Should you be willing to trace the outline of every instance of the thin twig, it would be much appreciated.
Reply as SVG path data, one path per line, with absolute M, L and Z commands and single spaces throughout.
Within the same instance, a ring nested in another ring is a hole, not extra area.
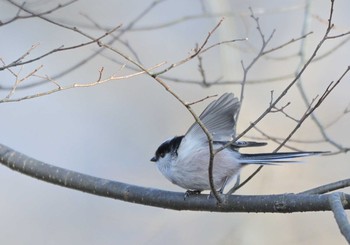
M 291 103 L 292 102 L 287 102 L 285 105 L 280 108 L 274 107 L 271 111 L 271 113 L 275 113 L 279 112 L 286 116 L 288 118 L 294 121 L 294 122 L 298 122 L 298 120 L 290 115 L 283 110 L 288 107 Z M 273 89 L 271 92 L 271 96 L 270 105 L 272 104 L 273 98 L 273 91 L 274 93 Z
M 202 78 L 202 82 L 203 86 L 207 87 L 208 86 L 206 77 L 205 70 L 203 66 L 203 60 L 201 55 L 200 54 L 197 56 L 198 62 L 198 69 L 200 74 Z
M 283 48 L 287 46 L 288 46 L 288 45 L 301 40 L 307 37 L 312 34 L 314 33 L 312 32 L 308 32 L 310 33 L 305 34 L 298 38 L 293 38 L 289 41 L 276 47 L 270 49 L 263 52 L 262 51 L 262 55 L 266 55 L 267 54 Z
M 332 139 L 331 138 L 326 131 L 325 128 L 319 119 L 315 114 L 312 114 L 311 117 L 312 121 L 314 122 L 325 141 L 337 148 L 339 150 L 345 150 L 343 146 L 336 142 Z M 334 35 L 333 38 L 329 38 L 333 36 L 328 35 L 332 29 L 333 29 L 334 25 L 332 22 L 334 6 L 334 0 L 332 0 L 331 3 L 329 18 L 327 24 L 327 35 L 325 36 L 324 37 L 322 41 L 333 39 L 334 39 Z M 306 106 L 310 105 L 309 99 L 305 91 L 302 79 L 300 77 L 298 80 L 297 87 L 300 94 L 305 105 Z M 302 41 L 301 44 L 299 52 L 300 56 L 300 67 L 305 61 L 306 46 L 304 41 Z M 310 16 L 310 4 L 308 4 L 306 9 L 305 12 L 305 18 L 309 18 Z M 305 33 L 307 29 L 308 25 L 308 21 L 306 20 L 305 19 L 302 32 Z M 298 70 L 295 72 L 297 73 L 300 71 Z
M 295 127 L 282 143 L 280 145 L 276 150 L 279 150 L 292 136 L 304 122 L 306 118 L 308 118 L 323 102 L 333 90 L 342 80 L 345 75 L 349 72 L 350 68 L 350 66 L 349 66 L 337 81 L 336 83 L 331 82 L 323 94 L 316 103 L 312 108 L 310 103 L 310 108 L 299 121 L 297 125 Z
M 275 137 L 273 137 L 267 134 L 260 129 L 256 126 L 255 125 L 254 129 L 264 136 L 267 139 L 274 142 L 279 145 L 281 144 L 281 142 L 285 139 L 283 138 L 279 138 L 279 139 Z M 289 145 L 286 145 L 285 143 L 284 147 L 288 148 L 288 149 L 296 151 L 300 151 L 300 150 L 296 148 Z M 247 137 L 246 135 L 245 137 Z M 289 141 L 291 141 L 290 139 Z
M 113 38 L 114 39 L 126 47 L 132 54 L 138 63 L 142 64 L 141 59 L 140 59 L 138 54 L 137 53 L 131 46 L 127 41 L 123 41 L 120 37 L 117 37 L 121 34 L 116 35 L 112 34 L 111 35 Z M 86 14 L 80 14 L 84 17 L 89 21 L 94 24 L 95 27 L 99 30 L 109 31 L 108 30 L 108 29 L 103 27 L 90 16 Z
M 196 101 L 190 103 L 186 103 L 190 106 L 191 106 L 195 104 L 199 103 L 210 98 L 212 98 L 218 96 L 217 94 L 213 95 L 210 95 Z
M 61 47 L 54 49 L 35 58 L 25 61 L 21 62 L 21 60 L 27 56 L 32 49 L 33 51 L 33 45 L 29 51 L 28 51 L 18 59 L 14 61 L 9 64 L 2 67 L 0 67 L 0 71 L 11 67 L 28 64 L 36 61 L 41 59 L 54 53 L 59 52 L 75 49 L 83 47 L 92 44 L 96 43 L 98 44 L 101 40 L 109 35 L 119 28 L 120 28 L 121 25 L 120 25 L 116 27 L 97 38 L 92 38 L 92 40 L 91 41 L 72 46 L 66 47 L 61 46 Z
M 334 0 L 332 0 L 330 10 L 327 29 L 326 29 L 325 33 L 320 41 L 309 58 L 304 64 L 297 74 L 296 73 L 295 77 L 282 92 L 270 105 L 262 114 L 241 133 L 237 136 L 230 142 L 215 151 L 218 152 L 224 149 L 234 142 L 241 138 L 242 137 L 248 132 L 268 114 L 287 93 L 290 89 L 290 88 L 294 86 L 300 78 L 301 76 L 316 56 L 318 52 L 323 45 L 323 44 L 327 39 L 328 36 L 330 32 L 333 27 L 332 21 L 333 15 Z M 262 168 L 262 166 L 260 166 L 252 175 L 256 175 Z M 248 177 L 249 181 L 252 177 Z M 246 184 L 246 181 L 242 182 Z
M 259 18 L 255 16 L 255 15 L 251 7 L 249 7 L 249 9 L 251 13 L 251 18 L 255 21 L 256 27 L 260 36 L 261 41 L 262 43 L 259 51 L 255 58 L 250 62 L 248 66 L 243 65 L 245 64 L 241 60 L 241 64 L 243 71 L 243 76 L 241 84 L 240 100 L 241 106 L 238 110 L 236 114 L 235 121 L 238 122 L 240 113 L 240 109 L 242 106 L 244 100 L 245 88 L 247 80 L 248 73 L 250 70 L 254 65 L 263 55 L 263 53 L 266 47 L 271 40 L 275 32 L 275 30 L 274 29 L 266 40 L 265 36 L 261 28 Z
M 119 76 L 113 75 L 105 79 L 102 79 L 102 75 L 103 69 L 100 70 L 99 73 L 98 79 L 96 81 L 88 83 L 76 83 L 63 87 L 61 86 L 56 82 L 48 77 L 44 77 L 53 83 L 57 86 L 56 88 L 51 90 L 35 94 L 26 96 L 23 97 L 10 99 L 10 96 L 6 96 L 6 98 L 2 99 L 0 99 L 0 103 L 11 102 L 16 102 L 31 99 L 48 95 L 65 90 L 67 90 L 75 88 L 81 88 L 90 87 L 102 84 L 108 82 L 116 80 L 122 80 L 137 76 L 143 74 L 145 74 L 150 71 L 157 68 L 162 65 L 164 64 L 162 63 L 161 63 L 146 70 L 135 73 L 134 73 L 127 75 Z
M 155 76 L 155 77 L 167 72 L 168 71 L 187 62 L 197 56 L 203 50 L 211 36 L 221 24 L 223 22 L 224 18 L 222 18 L 208 34 L 206 37 L 204 41 L 199 48 L 195 48 L 194 51 L 195 52 L 184 59 L 176 63 L 171 64 L 171 65 L 162 71 L 161 71 L 154 74 L 152 75 Z
M 42 64 L 41 66 L 40 66 L 29 73 L 25 76 L 23 78 L 19 79 L 19 75 L 21 71 L 21 68 L 20 71 L 16 74 L 13 75 L 17 78 L 16 79 L 15 84 L 13 85 L 11 90 L 5 98 L 5 100 L 10 100 L 10 96 L 11 98 L 14 94 L 16 90 L 16 89 L 21 83 L 22 82 L 26 80 L 30 77 L 34 76 L 43 66 Z
M 256 174 L 260 172 L 260 171 L 263 167 L 263 165 L 260 166 L 241 183 L 240 184 L 233 187 L 227 192 L 227 195 L 231 195 L 232 194 L 239 189 L 249 182 Z
M 328 36 L 328 39 L 334 39 L 349 35 L 350 33 L 350 31 L 340 34 L 332 36 Z
M 329 56 L 330 55 L 334 54 L 336 50 L 337 50 L 346 44 L 350 41 L 350 37 L 348 37 L 342 41 L 334 47 L 330 49 L 326 52 L 322 54 L 315 58 L 313 62 L 315 62 L 323 59 Z
M 30 18 L 34 18 L 38 16 L 42 16 L 46 15 L 51 14 L 56 11 L 66 7 L 69 5 L 74 4 L 72 3 L 79 1 L 77 0 L 72 0 L 68 2 L 63 4 L 59 4 L 55 7 L 46 11 L 36 14 L 31 14 L 27 16 L 21 16 L 20 13 L 22 12 L 22 8 L 18 8 L 18 10 L 15 16 L 10 19 L 5 21 L 1 21 L 0 27 L 11 23 L 17 20 Z M 27 3 L 25 2 L 24 2 L 19 6 L 23 7 Z
M 8 2 L 17 7 L 23 11 L 35 16 L 52 24 L 63 28 L 72 31 L 76 32 L 83 36 L 94 40 L 94 38 L 75 27 L 73 27 L 59 23 L 43 16 L 36 14 L 32 11 L 24 7 L 24 5 L 20 5 L 12 0 L 7 0 Z M 140 13 L 127 25 L 121 30 L 117 36 L 107 43 L 107 46 L 112 44 L 126 32 L 132 29 L 132 27 L 151 11 L 157 4 L 163 2 L 157 0 L 152 2 L 149 6 Z M 52 77 L 52 79 L 57 79 L 77 69 L 88 62 L 101 53 L 104 49 L 98 49 L 97 51 L 87 57 L 76 64 L 71 66 L 67 69 Z M 42 84 L 42 82 L 38 82 L 33 84 L 33 86 L 40 85 Z
M 276 152 L 281 149 L 300 127 L 306 119 L 307 118 L 319 107 L 326 98 L 332 91 L 340 82 L 350 69 L 350 65 L 346 70 L 341 76 L 335 84 L 331 83 L 330 84 L 327 88 L 323 95 L 320 98 L 315 105 L 311 107 L 311 105 L 302 117 L 303 118 L 299 119 L 298 123 L 295 127 L 291 132 L 283 141 L 273 152 Z M 232 188 L 231 189 L 227 194 L 231 194 L 243 186 L 248 182 L 259 172 L 260 172 L 263 167 L 263 165 L 261 165 L 243 182 L 239 185 Z
M 320 186 L 298 193 L 299 194 L 310 194 L 308 195 L 317 194 L 323 194 L 328 193 L 332 191 L 338 190 L 343 188 L 350 187 L 350 179 L 346 179 L 338 181 L 332 183 Z
M 220 151 L 227 147 L 242 137 L 248 132 L 266 116 L 288 92 L 294 85 L 299 79 L 306 69 L 310 64 L 317 54 L 319 50 L 323 45 L 323 44 L 326 40 L 326 38 L 332 27 L 332 25 L 328 25 L 330 26 L 327 28 L 323 37 L 315 48 L 313 52 L 307 61 L 296 76 L 295 77 L 287 86 L 281 93 L 270 105 L 258 118 L 254 121 L 242 132 L 237 136 L 230 142 L 218 149 L 217 151 Z M 332 22 L 333 5 L 332 3 L 329 21 Z

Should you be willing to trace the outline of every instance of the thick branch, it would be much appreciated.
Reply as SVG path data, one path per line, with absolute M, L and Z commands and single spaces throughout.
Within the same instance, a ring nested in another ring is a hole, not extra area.
M 311 195 L 289 194 L 273 195 L 241 196 L 237 195 L 231 196 L 224 196 L 224 201 L 218 205 L 216 198 L 209 198 L 205 195 L 192 196 L 184 200 L 183 193 L 170 192 L 156 189 L 141 187 L 91 176 L 50 165 L 34 159 L 13 150 L 6 146 L 0 144 L 0 162 L 4 165 L 12 169 L 40 180 L 72 189 L 78 190 L 92 194 L 134 203 L 177 210 L 209 211 L 222 212 L 261 212 L 282 213 L 299 212 L 332 210 L 328 200 L 330 195 Z M 344 209 L 350 209 L 350 195 L 344 195 L 345 202 Z

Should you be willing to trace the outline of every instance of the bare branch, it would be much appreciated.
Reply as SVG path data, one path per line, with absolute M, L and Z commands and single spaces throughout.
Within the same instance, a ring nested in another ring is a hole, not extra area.
M 288 118 L 294 121 L 294 122 L 298 122 L 298 120 L 290 115 L 283 110 L 288 107 L 291 103 L 292 102 L 289 102 L 287 103 L 283 106 L 280 108 L 274 107 L 271 111 L 271 113 L 275 113 L 279 112 L 286 116 Z M 273 91 L 274 93 L 273 89 L 271 92 L 271 96 L 270 105 L 272 104 L 273 100 Z
M 232 142 L 234 142 L 241 138 L 263 119 L 277 104 L 288 92 L 297 82 L 306 69 L 316 56 L 318 52 L 323 45 L 323 44 L 327 39 L 328 34 L 331 30 L 332 26 L 330 23 L 328 28 L 327 28 L 323 37 L 315 48 L 313 52 L 307 61 L 300 70 L 299 72 L 295 77 L 282 92 L 270 105 L 264 112 L 241 133 L 237 136 L 236 137 Z M 329 20 L 330 22 L 332 21 L 333 7 L 333 2 L 332 2 Z M 221 150 L 223 149 L 231 144 L 231 142 L 230 141 L 227 145 L 223 146 Z
M 46 11 L 36 14 L 32 14 L 25 16 L 20 15 L 22 11 L 22 7 L 24 7 L 26 3 L 27 2 L 23 2 L 18 9 L 18 10 L 15 16 L 8 20 L 4 21 L 0 21 L 0 26 L 3 26 L 11 23 L 17 20 L 22 19 L 32 18 L 40 16 L 51 14 L 56 11 L 66 7 L 78 1 L 79 0 L 71 0 L 66 3 L 62 4 L 59 4 L 55 7 Z
M 330 49 L 326 52 L 322 54 L 315 58 L 313 62 L 315 62 L 323 59 L 334 53 L 335 53 L 336 49 L 337 50 L 346 44 L 350 41 L 350 37 L 348 37 L 342 41 L 334 47 Z
M 191 106 L 195 104 L 199 103 L 210 98 L 212 98 L 218 96 L 216 93 L 215 95 L 213 95 L 207 96 L 199 100 L 189 103 L 186 103 L 190 106 Z
M 14 74 L 11 70 L 11 72 L 16 78 L 15 84 L 13 85 L 11 90 L 5 98 L 5 100 L 10 100 L 10 96 L 11 98 L 14 94 L 16 90 L 16 89 L 20 84 L 22 82 L 26 80 L 30 77 L 34 76 L 43 66 L 40 66 L 32 71 L 22 78 L 20 80 L 19 76 L 21 69 L 20 70 L 17 74 Z M 1 99 L 0 102 L 1 104 Z
M 273 152 L 276 152 L 280 150 L 289 140 L 300 127 L 306 119 L 307 118 L 320 106 L 327 97 L 340 82 L 343 78 L 349 71 L 350 69 L 350 65 L 341 76 L 335 84 L 331 83 L 329 85 L 324 93 L 313 107 L 311 103 L 309 107 L 297 124 L 295 127 L 290 133 L 283 141 Z M 231 194 L 243 186 L 249 181 L 259 172 L 260 172 L 264 165 L 261 165 L 243 182 L 239 185 L 238 186 L 234 186 L 229 192 Z
M 299 194 L 306 194 L 310 195 L 315 194 L 323 194 L 328 193 L 332 191 L 338 190 L 343 188 L 350 187 L 350 179 L 347 179 L 338 181 L 328 184 L 324 185 L 314 188 L 298 193 Z
M 274 142 L 279 145 L 283 142 L 284 138 L 279 138 L 271 136 L 267 134 L 260 129 L 256 126 L 255 125 L 254 129 L 264 136 L 267 139 Z M 297 151 L 301 151 L 301 150 L 286 144 L 283 146 L 285 147 L 292 150 Z M 247 137 L 246 135 L 245 137 Z M 291 141 L 290 139 L 289 141 Z
M 257 119 L 245 130 L 234 139 L 232 141 L 233 143 L 243 136 L 270 112 L 277 104 L 286 94 L 289 90 L 300 78 L 303 73 L 312 61 L 325 41 L 326 41 L 328 36 L 330 32 L 333 27 L 332 20 L 333 14 L 334 0 L 332 0 L 330 9 L 328 26 L 323 37 L 316 47 L 314 51 L 310 57 L 297 74 L 293 81 L 288 85 L 285 89 L 275 101 L 270 103 L 270 105 L 261 116 Z M 282 142 L 280 146 L 276 148 L 274 152 L 277 152 L 289 139 L 296 131 L 300 126 L 303 121 L 310 115 L 314 115 L 312 113 L 323 101 L 335 87 L 342 79 L 349 70 L 349 66 L 340 78 L 335 85 L 331 87 L 331 83 L 325 92 L 316 104 L 310 113 L 305 113 L 298 124 L 286 139 Z M 263 165 L 260 165 L 247 179 L 247 181 L 244 181 L 241 185 L 233 187 L 229 192 L 232 193 L 239 188 L 245 184 L 263 168 Z M 231 144 L 230 142 L 225 145 L 216 151 L 220 151 Z
M 342 151 L 346 151 L 346 148 L 345 148 L 338 143 L 331 139 L 325 129 L 321 122 L 315 114 L 311 114 L 311 118 L 317 127 L 325 141 L 337 148 L 338 150 Z M 327 23 L 327 28 L 326 35 L 323 37 L 322 42 L 326 40 L 332 40 L 328 37 L 330 37 L 329 32 L 333 29 L 334 25 L 332 22 L 334 6 L 334 0 L 331 1 L 330 12 L 329 17 Z M 309 100 L 304 88 L 302 79 L 299 76 L 298 80 L 297 87 L 300 94 L 305 105 L 306 107 L 310 104 Z M 299 49 L 300 59 L 300 66 L 304 65 L 305 59 L 306 47 L 304 42 L 301 42 L 300 51 Z M 305 11 L 305 17 L 304 24 L 302 32 L 305 33 L 307 28 L 307 23 L 309 22 L 305 19 L 309 18 L 310 14 L 310 5 L 308 5 Z M 299 69 L 295 72 L 299 74 Z
M 36 14 L 32 11 L 28 9 L 27 9 L 22 5 L 17 4 L 17 3 L 12 0 L 7 0 L 8 2 L 17 7 L 22 11 L 26 12 L 30 14 L 57 26 L 59 26 L 65 29 L 73 31 L 78 33 L 92 40 L 94 40 L 94 38 L 87 34 L 86 34 L 78 29 L 79 28 L 64 25 L 42 16 L 40 14 Z M 129 30 L 139 21 L 151 11 L 158 3 L 163 2 L 158 0 L 153 2 L 145 9 L 134 19 L 124 28 L 121 31 L 116 37 L 107 43 L 107 45 L 109 45 L 122 36 L 125 32 Z M 52 77 L 52 79 L 57 79 L 77 69 L 88 62 L 101 53 L 103 49 L 98 49 L 96 52 L 90 55 L 76 64 L 71 66 L 71 67 L 64 71 Z M 39 85 L 41 85 L 43 82 L 40 81 L 26 87 L 31 87 Z M 138 69 L 137 72 L 139 71 Z
M 328 36 L 328 39 L 334 39 L 342 37 L 350 34 L 350 31 L 337 35 L 332 36 Z
M 256 174 L 260 172 L 260 171 L 263 167 L 263 165 L 260 165 L 260 166 L 241 183 L 232 187 L 227 193 L 227 195 L 231 195 L 236 191 L 241 188 L 251 180 Z
M 2 67 L 0 67 L 0 71 L 11 67 L 28 64 L 34 62 L 54 53 L 64 51 L 80 48 L 91 44 L 96 43 L 98 44 L 101 40 L 112 33 L 119 28 L 120 28 L 121 25 L 120 25 L 105 33 L 101 36 L 88 42 L 82 43 L 82 44 L 65 47 L 62 46 L 56 49 L 54 49 L 42 55 L 37 57 L 30 60 L 21 62 L 37 45 L 36 46 L 32 46 L 30 50 L 28 51 L 18 59 L 9 64 Z
M 202 78 L 202 82 L 203 86 L 208 86 L 207 80 L 206 77 L 205 70 L 203 66 L 203 63 L 202 56 L 200 55 L 197 56 L 198 62 L 198 69 Z
M 293 43 L 303 39 L 307 37 L 312 34 L 314 33 L 312 32 L 308 32 L 310 33 L 305 34 L 298 38 L 294 38 L 287 42 L 283 44 L 281 44 L 281 45 L 270 49 L 263 52 L 262 53 L 261 55 L 265 55 L 267 54 L 283 48 Z
M 257 30 L 258 30 L 260 37 L 262 43 L 259 51 L 255 58 L 250 62 L 248 66 L 243 65 L 245 64 L 241 60 L 241 64 L 243 71 L 243 76 L 241 84 L 240 102 L 242 106 L 242 104 L 244 100 L 245 87 L 246 85 L 248 73 L 255 63 L 261 58 L 266 47 L 271 40 L 275 32 L 275 30 L 273 30 L 268 38 L 266 39 L 264 34 L 263 33 L 260 25 L 259 18 L 255 16 L 253 11 L 251 7 L 249 9 L 251 13 L 251 18 L 255 21 Z M 240 113 L 240 109 L 238 109 L 238 111 L 236 115 L 235 121 L 238 122 L 239 117 Z
M 134 73 L 127 75 L 119 76 L 113 75 L 105 79 L 102 79 L 102 77 L 103 67 L 99 72 L 99 76 L 97 80 L 93 82 L 87 83 L 76 83 L 64 87 L 60 86 L 57 82 L 48 77 L 43 78 L 47 80 L 48 80 L 55 84 L 57 87 L 54 89 L 40 93 L 35 94 L 26 96 L 23 97 L 10 99 L 9 95 L 4 98 L 5 99 L 0 99 L 0 105 L 1 103 L 10 102 L 17 102 L 19 101 L 31 99 L 48 95 L 58 92 L 75 88 L 79 88 L 90 87 L 102 84 L 108 82 L 116 80 L 122 80 L 137 76 L 143 74 L 147 73 L 152 70 L 155 69 L 160 66 L 164 64 L 162 62 L 161 64 L 157 64 L 157 65 L 140 72 Z M 17 88 L 15 84 L 14 89 Z M 11 90 L 11 92 L 11 97 L 13 94 Z M 36 70 L 31 74 L 33 75 Z
M 264 195 L 244 196 L 238 195 L 224 196 L 224 200 L 218 205 L 215 199 L 211 198 L 207 199 L 207 195 L 200 195 L 192 196 L 184 201 L 183 193 L 179 193 L 147 188 L 95 177 L 44 163 L 17 152 L 6 146 L 0 144 L 0 163 L 9 168 L 37 179 L 64 187 L 90 193 L 90 194 L 150 206 L 159 207 L 176 210 L 210 211 L 217 212 L 256 212 L 283 213 L 300 212 L 321 211 L 332 210 L 329 201 L 330 194 L 318 195 L 285 194 L 275 195 Z M 345 202 L 344 209 L 350 209 L 350 195 L 343 195 Z
M 337 81 L 336 83 L 330 83 L 325 92 L 324 93 L 313 107 L 310 107 L 310 108 L 299 121 L 297 125 L 276 150 L 280 149 L 292 136 L 295 133 L 305 120 L 307 118 L 318 108 L 333 90 L 340 82 L 343 78 L 349 71 L 350 70 L 350 66 L 349 66 Z
M 333 212 L 335 218 L 339 228 L 343 236 L 344 236 L 348 243 L 350 243 L 350 224 L 347 217 L 344 207 L 348 202 L 345 197 L 344 194 L 340 193 L 331 193 L 329 197 L 329 202 Z
M 211 36 L 221 24 L 222 23 L 224 19 L 222 18 L 208 34 L 204 41 L 199 48 L 196 48 L 194 53 L 189 56 L 186 58 L 176 63 L 171 64 L 171 65 L 162 71 L 159 72 L 154 74 L 153 76 L 158 76 L 170 70 L 187 62 L 197 56 L 203 49 L 207 43 Z
M 294 74 L 287 74 L 287 75 L 268 78 L 252 79 L 247 79 L 245 83 L 247 85 L 258 85 L 263 83 L 280 82 L 281 80 L 288 79 L 294 77 Z M 240 85 L 242 84 L 242 80 L 223 80 L 219 78 L 213 81 L 207 81 L 205 85 L 204 86 L 213 86 L 232 85 Z M 198 80 L 181 79 L 168 76 L 164 75 L 161 75 L 160 78 L 170 81 L 178 83 L 182 83 L 198 85 L 203 86 L 203 82 Z

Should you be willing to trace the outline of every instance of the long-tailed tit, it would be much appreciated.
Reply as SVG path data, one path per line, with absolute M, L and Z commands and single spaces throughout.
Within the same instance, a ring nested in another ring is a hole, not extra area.
M 194 123 L 189 129 L 185 135 L 175 137 L 166 141 L 160 145 L 151 161 L 156 162 L 158 168 L 163 175 L 173 183 L 189 191 L 193 191 L 200 192 L 204 190 L 210 190 L 208 170 L 210 154 L 208 140 L 206 135 L 198 123 Z M 222 150 L 215 154 L 213 164 L 213 178 L 215 189 L 223 192 L 226 182 L 238 176 L 242 167 L 248 164 L 268 165 L 278 163 L 294 162 L 293 158 L 320 154 L 323 152 L 286 152 L 270 153 L 242 154 L 238 152 L 238 149 L 244 147 L 250 147 L 266 145 L 266 143 L 249 141 L 247 142 L 235 142 Z M 231 93 L 225 93 L 219 98 L 209 104 L 199 117 L 201 121 L 212 136 L 213 140 L 213 149 L 216 150 L 228 143 L 235 135 L 235 116 L 240 106 L 238 99 Z

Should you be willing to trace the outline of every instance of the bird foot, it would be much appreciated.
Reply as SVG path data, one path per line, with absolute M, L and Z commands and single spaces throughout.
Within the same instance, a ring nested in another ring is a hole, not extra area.
M 202 192 L 199 190 L 188 190 L 185 192 L 184 199 L 185 201 L 189 196 L 198 195 Z

